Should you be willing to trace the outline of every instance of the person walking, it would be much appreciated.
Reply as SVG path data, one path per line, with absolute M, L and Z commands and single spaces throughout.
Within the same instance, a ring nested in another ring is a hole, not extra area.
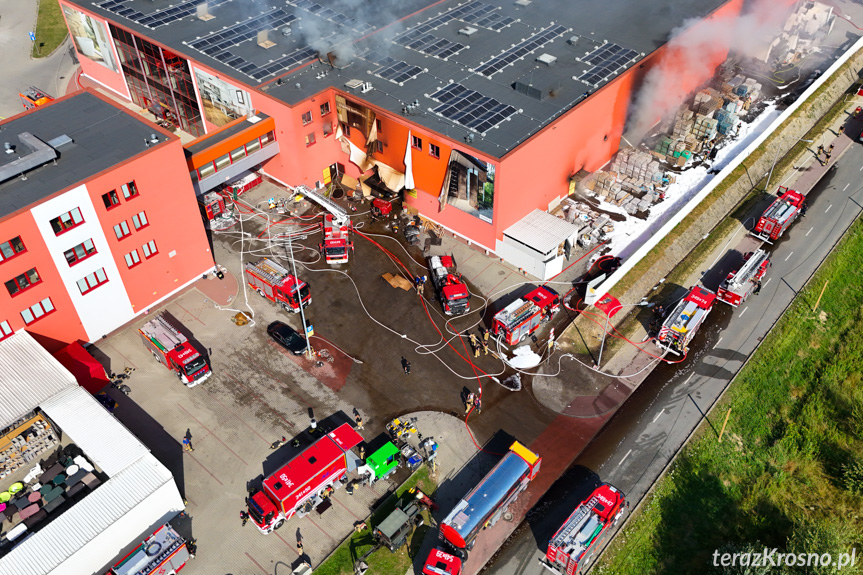
M 819 144 L 818 149 L 818 156 L 825 152 L 823 145 Z
M 470 333 L 470 341 L 472 348 L 477 348 L 478 346 L 478 341 L 476 335 L 472 333 Z
M 465 415 L 466 415 L 470 412 L 474 405 L 475 397 L 473 393 L 472 392 L 467 395 L 467 396 L 465 400 Z
M 356 429 L 361 430 L 363 429 L 363 420 L 362 416 L 358 413 L 355 415 Z
M 806 216 L 806 212 L 808 211 L 808 203 L 805 199 L 802 203 L 801 208 L 801 216 L 804 217 Z
M 488 355 L 489 352 L 488 343 L 486 339 L 482 339 L 481 341 L 481 345 L 484 353 L 484 355 Z
M 832 153 L 834 149 L 834 145 L 835 144 L 831 143 L 828 148 L 828 152 L 831 153 Z
M 758 296 L 760 292 L 762 287 L 762 283 L 759 279 L 756 283 L 756 285 L 755 289 L 753 293 Z
M 845 126 L 844 124 L 840 126 L 838 130 L 838 134 L 841 135 L 845 132 Z
M 409 361 L 406 358 L 402 357 L 401 359 L 401 363 L 403 370 L 405 374 L 410 374 L 411 370 L 411 365 Z
M 241 510 L 240 515 L 240 516 L 242 523 L 243 528 L 247 523 L 249 519 L 249 514 L 245 511 Z
M 191 438 L 189 435 L 185 435 L 187 436 L 184 436 L 182 441 L 183 447 L 185 451 L 193 452 L 194 450 L 193 446 L 192 445 Z
M 481 399 L 480 395 L 475 396 L 474 404 L 475 410 L 477 415 L 481 414 Z

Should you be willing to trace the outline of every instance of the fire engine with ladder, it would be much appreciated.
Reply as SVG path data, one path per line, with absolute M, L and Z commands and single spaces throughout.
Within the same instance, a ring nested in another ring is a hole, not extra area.
M 349 424 L 345 423 L 320 438 L 263 481 L 262 490 L 255 491 L 246 499 L 249 515 L 262 534 L 268 534 L 280 527 L 295 515 L 303 517 L 327 500 L 336 489 L 340 488 L 348 472 L 356 470 L 363 461 L 350 450 L 364 440 Z
M 270 259 L 265 258 L 257 262 L 250 262 L 245 264 L 245 277 L 248 284 L 262 296 L 276 303 L 289 312 L 296 313 L 300 312 L 300 301 L 303 308 L 311 304 L 311 297 L 309 284 L 294 277 L 289 271 Z
M 770 244 L 779 239 L 798 217 L 805 199 L 804 195 L 780 185 L 777 199 L 767 208 L 750 234 Z
M 54 98 L 42 90 L 32 86 L 19 93 L 23 107 L 27 110 L 44 105 L 54 100 Z
M 762 248 L 745 256 L 744 265 L 738 270 L 732 271 L 722 283 L 717 292 L 717 299 L 732 306 L 737 307 L 747 299 L 755 289 L 758 283 L 764 276 L 771 264 L 767 253 Z
M 684 355 L 688 352 L 689 344 L 712 309 L 713 304 L 716 298 L 716 293 L 698 286 L 694 286 L 669 315 L 665 320 L 660 329 L 655 342 L 660 349 L 678 355 Z
M 294 190 L 297 194 L 301 194 L 307 199 L 316 203 L 329 213 L 323 215 L 322 229 L 324 234 L 323 242 L 318 248 L 328 264 L 333 265 L 348 263 L 348 250 L 353 251 L 354 245 L 350 238 L 350 233 L 352 228 L 349 216 L 345 210 L 331 199 L 322 194 L 303 185 L 299 185 Z
M 502 337 L 502 341 L 509 345 L 515 345 L 537 330 L 542 321 L 550 319 L 560 308 L 560 297 L 554 290 L 545 286 L 541 286 L 528 293 L 524 299 L 517 299 L 495 315 L 492 322 L 492 334 L 496 337 Z
M 427 256 L 427 263 L 436 294 L 446 315 L 461 315 L 470 311 L 470 293 L 461 275 L 457 271 L 456 259 L 453 255 L 445 256 Z
M 549 570 L 562 575 L 575 575 L 583 572 L 608 532 L 608 528 L 614 525 L 624 513 L 625 499 L 623 494 L 612 485 L 602 484 L 592 492 L 592 494 L 579 505 L 549 541 L 546 556 L 540 563 Z
M 140 328 L 139 333 L 145 345 L 151 352 L 155 359 L 174 372 L 187 387 L 194 387 L 209 378 L 212 374 L 208 364 L 202 353 L 191 344 L 186 336 L 167 319 L 163 314 L 159 314 Z

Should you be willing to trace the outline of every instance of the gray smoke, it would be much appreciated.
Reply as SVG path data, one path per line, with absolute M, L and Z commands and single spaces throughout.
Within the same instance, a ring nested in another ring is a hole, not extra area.
M 635 97 L 629 122 L 635 142 L 640 141 L 656 123 L 672 117 L 680 105 L 689 95 L 689 86 L 685 85 L 686 79 L 694 77 L 710 77 L 713 72 L 711 58 L 705 56 L 716 52 L 717 47 L 731 47 L 731 52 L 744 56 L 755 56 L 762 52 L 780 30 L 791 8 L 785 9 L 774 0 L 757 0 L 748 11 L 738 17 L 731 17 L 707 19 L 691 19 L 673 31 L 661 64 L 652 68 L 647 74 Z

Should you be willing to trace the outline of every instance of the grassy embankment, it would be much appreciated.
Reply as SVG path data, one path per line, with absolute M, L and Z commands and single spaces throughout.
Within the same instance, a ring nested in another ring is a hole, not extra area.
M 353 565 L 356 559 L 368 551 L 374 544 L 371 534 L 371 529 L 387 517 L 401 497 L 412 497 L 406 492 L 417 485 L 425 494 L 432 495 L 436 489 L 436 483 L 431 479 L 427 466 L 423 466 L 397 489 L 395 493 L 376 510 L 366 522 L 370 527 L 360 533 L 355 533 L 338 547 L 335 552 L 314 570 L 315 575 L 350 575 L 354 573 Z M 411 567 L 413 558 L 417 552 L 430 525 L 428 512 L 423 510 L 424 525 L 415 530 L 408 543 L 395 553 L 391 553 L 388 549 L 382 548 L 371 555 L 366 561 L 369 566 L 369 573 L 385 574 L 404 574 Z
M 32 50 L 32 57 L 36 58 L 48 56 L 62 43 L 67 34 L 67 30 L 60 6 L 57 0 L 39 0 L 38 12 L 35 33 L 36 38 Z
M 861 573 L 863 543 L 863 329 L 863 224 L 859 220 L 740 374 L 710 417 L 718 430 L 728 408 L 733 408 L 722 444 L 708 425 L 703 425 L 641 509 L 601 559 L 598 574 L 767 573 L 763 570 L 712 567 L 714 550 L 756 550 L 777 547 L 780 552 L 845 553 L 857 548 L 857 568 L 846 568 L 840 573 Z M 833 566 L 807 570 L 789 567 L 772 568 L 771 573 L 837 573 Z M 812 311 L 824 283 L 830 281 L 816 312 Z

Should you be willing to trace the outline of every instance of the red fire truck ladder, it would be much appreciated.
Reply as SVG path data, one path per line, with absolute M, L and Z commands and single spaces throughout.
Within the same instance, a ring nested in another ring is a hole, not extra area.
M 521 324 L 526 319 L 532 315 L 535 311 L 535 305 L 531 302 L 527 301 L 517 308 L 511 310 L 512 304 L 506 308 L 501 312 L 499 320 L 506 328 L 511 330 L 512 328 Z M 516 300 L 520 302 L 524 300 Z
M 759 249 L 753 253 L 737 273 L 728 281 L 726 290 L 739 294 L 745 290 L 745 284 L 754 278 L 761 266 L 768 258 L 768 254 L 764 251 Z
M 334 226 L 339 227 L 345 225 L 349 225 L 350 220 L 346 211 L 332 200 L 322 194 L 303 185 L 299 185 L 294 190 L 296 193 L 301 194 L 308 199 L 315 202 L 334 216 L 333 220 Z
M 591 539 L 579 538 L 583 526 L 599 502 L 597 498 L 593 496 L 570 517 L 567 523 L 551 541 L 550 545 L 567 553 L 571 558 L 576 559 L 587 546 Z
M 285 277 L 290 276 L 290 272 L 277 263 L 267 258 L 255 263 L 248 263 L 249 268 L 271 284 L 275 286 L 280 286 Z
M 179 345 L 187 341 L 186 337 L 180 333 L 160 315 L 147 322 L 141 329 L 154 345 L 155 345 L 165 353 L 175 348 Z

